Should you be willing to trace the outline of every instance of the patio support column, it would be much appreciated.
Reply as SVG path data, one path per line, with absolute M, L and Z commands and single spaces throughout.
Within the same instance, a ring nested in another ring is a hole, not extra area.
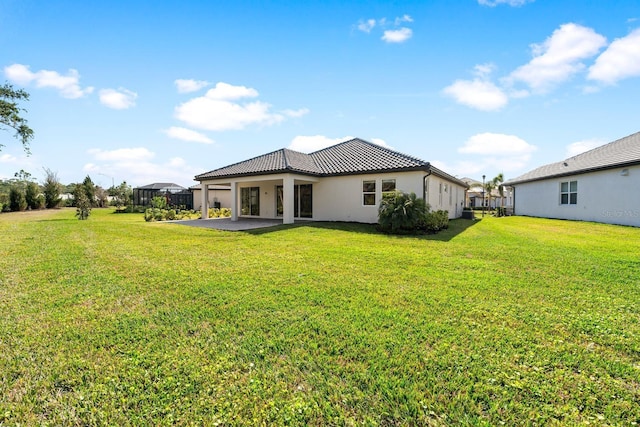
M 204 219 L 208 219 L 208 184 L 205 182 L 201 182 L 201 218 Z
M 288 175 L 283 180 L 283 224 L 290 224 L 294 223 L 294 181 L 293 177 Z
M 237 190 L 238 190 L 236 181 L 232 181 L 230 186 L 231 192 L 231 221 L 237 221 L 238 219 L 238 199 Z

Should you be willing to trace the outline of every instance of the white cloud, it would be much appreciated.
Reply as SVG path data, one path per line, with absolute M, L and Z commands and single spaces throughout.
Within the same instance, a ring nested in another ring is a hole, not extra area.
M 471 136 L 457 151 L 462 154 L 475 154 L 479 155 L 503 157 L 508 156 L 528 156 L 538 148 L 529 144 L 519 137 L 512 135 L 492 133 L 482 133 Z
M 497 111 L 504 107 L 508 102 L 508 97 L 502 90 L 491 82 L 476 78 L 473 80 L 458 80 L 448 87 L 444 88 L 443 92 L 454 99 L 459 103 L 483 111 Z
M 360 21 L 357 26 L 358 30 L 359 30 L 366 33 L 370 33 L 373 28 L 374 28 L 376 24 L 376 20 L 374 19 L 369 19 L 365 21 Z
M 590 68 L 587 78 L 591 80 L 595 80 L 607 84 L 614 84 L 618 81 L 629 77 L 640 76 L 640 29 L 636 29 L 625 37 L 614 40 L 604 52 L 597 58 L 595 62 Z
M 118 89 L 106 89 L 100 90 L 99 94 L 100 102 L 107 107 L 114 109 L 127 109 L 135 106 L 135 101 L 137 98 L 138 94 L 124 88 L 120 88 Z
M 578 141 L 571 144 L 566 147 L 566 158 L 569 158 L 585 152 L 600 146 L 607 142 L 596 139 L 590 139 L 588 140 Z
M 478 4 L 485 6 L 494 7 L 500 4 L 506 4 L 510 6 L 517 7 L 522 6 L 527 3 L 535 1 L 536 0 L 478 0 Z
M 234 102 L 243 98 L 254 98 L 258 96 L 258 92 L 254 89 L 243 86 L 234 86 L 223 82 L 219 82 L 203 96 L 192 99 L 175 107 L 175 117 L 193 128 L 213 131 L 234 130 L 242 129 L 250 124 L 271 125 L 284 121 L 288 117 L 299 117 L 308 113 L 308 109 L 292 110 L 285 110 L 281 113 L 275 113 L 271 111 L 271 105 L 261 101 L 255 101 L 246 103 Z
M 397 17 L 394 22 L 396 26 L 398 26 L 402 24 L 404 22 L 409 22 L 409 23 L 413 22 L 413 20 L 411 16 L 407 14 L 406 14 L 401 17 Z
M 380 39 L 388 43 L 400 43 L 404 42 L 412 37 L 413 31 L 407 27 L 397 28 L 406 23 L 412 23 L 413 19 L 410 15 L 404 14 L 403 16 L 397 17 L 392 21 L 387 20 L 387 18 L 362 20 L 358 22 L 357 27 L 358 30 L 368 34 L 376 27 L 379 27 L 384 32 Z
M 89 150 L 89 154 L 93 156 L 93 161 L 85 164 L 83 170 L 88 173 L 105 175 L 115 177 L 116 181 L 125 180 L 131 185 L 136 186 L 144 185 L 156 182 L 173 182 L 185 186 L 191 185 L 194 176 L 203 171 L 189 166 L 185 160 L 179 157 L 170 158 L 165 161 L 157 162 L 152 161 L 156 156 L 154 152 L 142 147 L 126 148 L 108 151 L 97 149 Z
M 4 154 L 0 155 L 0 163 L 14 163 L 17 161 L 17 157 L 14 156 L 9 154 Z
M 316 135 L 314 136 L 296 136 L 288 147 L 289 149 L 301 152 L 308 153 L 316 151 L 353 139 L 353 136 L 347 136 L 340 138 L 331 138 L 321 135 Z
M 181 127 L 171 127 L 163 131 L 165 134 L 171 138 L 177 139 L 185 141 L 202 143 L 207 144 L 211 144 L 215 142 L 205 135 L 199 132 L 189 129 Z
M 381 38 L 383 40 L 388 43 L 401 43 L 407 40 L 412 37 L 412 30 L 403 26 L 402 28 L 395 30 L 386 30 Z
M 510 84 L 518 81 L 525 82 L 534 92 L 545 93 L 557 84 L 564 82 L 586 67 L 581 61 L 596 55 L 601 48 L 606 44 L 606 38 L 598 34 L 592 29 L 571 23 L 562 25 L 541 44 L 531 45 L 533 58 L 530 62 L 516 69 L 504 81 Z
M 132 162 L 143 161 L 151 159 L 156 155 L 145 147 L 137 147 L 135 148 L 125 148 L 112 150 L 92 149 L 88 150 L 88 153 L 92 155 L 96 160 L 105 161 L 113 161 Z
M 224 82 L 220 82 L 216 84 L 215 88 L 211 89 L 206 93 L 206 97 L 210 99 L 223 100 L 234 100 L 248 97 L 253 98 L 258 97 L 259 93 L 253 88 L 248 88 L 244 86 L 234 86 Z
M 83 97 L 93 92 L 94 88 L 92 87 L 81 88 L 79 84 L 80 75 L 76 69 L 69 69 L 66 75 L 62 75 L 55 71 L 43 70 L 32 72 L 27 65 L 19 64 L 13 64 L 4 68 L 5 75 L 11 82 L 25 86 L 33 82 L 37 88 L 46 88 L 48 87 L 57 89 L 62 97 L 71 99 L 75 99 Z
M 309 109 L 305 108 L 303 108 L 298 110 L 294 110 L 286 109 L 288 110 L 283 110 L 282 113 L 288 117 L 296 118 L 301 117 L 309 113 Z
M 462 160 L 453 165 L 448 166 L 449 169 L 444 169 L 451 173 L 468 176 L 475 173 L 490 170 L 509 172 L 517 171 L 521 171 L 527 166 L 533 152 L 537 150 L 537 147 L 530 144 L 517 136 L 504 134 L 490 133 L 483 133 L 474 135 L 465 141 L 464 145 L 457 149 L 458 153 L 464 154 L 473 155 L 473 160 Z
M 371 138 L 370 142 L 371 142 L 377 145 L 387 148 L 391 149 L 394 147 L 392 147 L 386 143 L 383 139 L 377 138 Z
M 179 93 L 188 93 L 197 91 L 211 84 L 207 81 L 190 79 L 178 79 L 174 81 L 176 86 Z

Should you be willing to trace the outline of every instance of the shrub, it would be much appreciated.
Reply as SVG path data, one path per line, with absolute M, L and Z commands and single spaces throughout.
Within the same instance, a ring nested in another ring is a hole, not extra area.
M 61 189 L 61 185 L 58 178 L 56 173 L 46 168 L 45 169 L 46 177 L 43 186 L 43 191 L 45 199 L 45 208 L 57 208 L 62 202 L 60 195 Z
M 167 201 L 166 197 L 162 196 L 156 196 L 152 198 L 151 203 L 153 208 L 161 209 L 165 209 L 167 206 Z
M 496 207 L 496 209 L 494 215 L 498 217 L 501 217 L 506 216 L 506 208 L 504 207 Z
M 230 217 L 231 215 L 231 210 L 227 208 L 209 208 L 208 211 L 208 217 L 211 218 L 215 218 Z
M 425 218 L 428 212 L 428 206 L 423 199 L 417 197 L 415 193 L 405 193 L 398 190 L 393 193 L 385 194 L 380 203 L 378 211 L 378 226 L 381 231 L 394 234 L 407 234 L 417 232 L 425 222 Z
M 20 190 L 18 188 L 12 187 L 9 194 L 10 206 L 10 210 L 15 212 L 18 211 L 23 211 L 28 207 L 26 202 L 24 193 Z
M 439 210 L 426 213 L 425 220 L 423 226 L 424 231 L 430 233 L 436 233 L 441 230 L 448 228 L 449 220 L 448 215 L 448 211 L 444 210 Z
M 34 208 L 37 209 L 44 209 L 46 206 L 46 200 L 44 195 L 43 194 L 39 194 L 36 198 Z
M 89 217 L 91 210 L 91 204 L 89 200 L 84 191 L 81 190 L 76 192 L 76 217 L 80 220 L 85 220 Z
M 165 216 L 167 220 L 175 220 L 176 218 L 176 211 L 173 209 L 169 209 L 171 210 L 166 211 L 166 216 Z
M 25 199 L 28 208 L 33 209 L 38 209 L 38 204 L 37 200 L 38 196 L 40 190 L 38 186 L 35 182 L 28 182 L 26 186 L 25 193 Z

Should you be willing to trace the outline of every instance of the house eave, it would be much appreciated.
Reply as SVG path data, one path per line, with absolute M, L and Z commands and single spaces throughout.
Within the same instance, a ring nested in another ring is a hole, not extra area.
M 581 175 L 589 173 L 620 168 L 632 166 L 640 165 L 640 160 L 629 162 L 625 162 L 608 165 L 587 168 L 548 175 L 529 179 L 509 181 L 504 183 L 505 186 L 515 186 L 521 184 L 565 177 L 570 176 Z
M 194 179 L 201 182 L 207 180 L 220 180 L 244 177 L 271 175 L 286 173 L 295 173 L 301 175 L 320 177 L 335 177 L 342 176 L 367 175 L 385 173 L 396 173 L 418 171 L 429 171 L 431 166 L 427 165 L 403 168 L 376 169 L 374 170 L 357 170 L 340 172 L 326 173 L 315 173 L 307 171 L 302 171 L 290 168 L 262 172 L 256 173 L 256 172 L 236 174 L 229 174 L 206 177 L 205 174 L 197 175 Z M 447 175 L 441 172 L 439 173 Z

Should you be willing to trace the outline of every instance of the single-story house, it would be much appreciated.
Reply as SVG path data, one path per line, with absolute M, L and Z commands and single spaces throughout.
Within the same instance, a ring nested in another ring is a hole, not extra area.
M 282 149 L 198 175 L 194 179 L 200 182 L 202 214 L 203 218 L 207 218 L 208 193 L 211 186 L 227 186 L 230 191 L 230 206 L 233 220 L 243 217 L 282 218 L 283 223 L 293 223 L 294 219 L 304 219 L 320 221 L 347 221 L 367 223 L 377 223 L 378 205 L 384 193 L 396 190 L 415 193 L 429 204 L 432 210 L 448 210 L 450 219 L 461 216 L 467 185 L 460 180 L 438 169 L 427 162 L 357 138 L 308 154 L 286 149 Z
M 514 188 L 514 213 L 518 215 L 588 221 L 625 225 L 640 226 L 640 199 L 638 189 L 640 189 L 640 132 L 631 135 L 559 162 L 542 166 L 505 183 Z

